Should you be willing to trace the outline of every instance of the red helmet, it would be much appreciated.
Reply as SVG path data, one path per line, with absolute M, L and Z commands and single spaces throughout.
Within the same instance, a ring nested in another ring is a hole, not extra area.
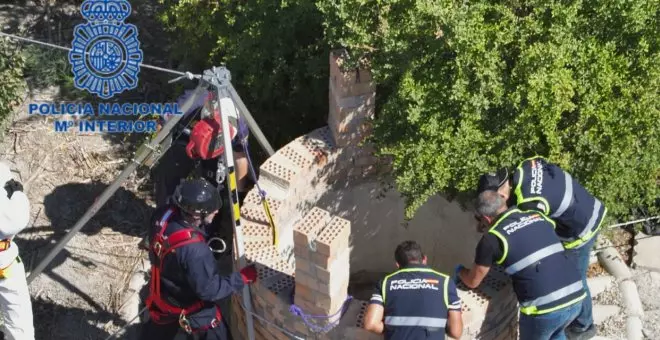
M 224 150 L 223 139 L 224 138 L 221 123 L 220 108 L 213 92 L 210 92 L 202 109 L 202 118 L 194 126 L 191 132 L 189 140 L 186 149 L 188 156 L 193 159 L 200 158 L 206 160 L 218 157 L 223 154 Z M 229 128 L 230 140 L 233 140 L 237 133 L 236 127 L 229 119 Z

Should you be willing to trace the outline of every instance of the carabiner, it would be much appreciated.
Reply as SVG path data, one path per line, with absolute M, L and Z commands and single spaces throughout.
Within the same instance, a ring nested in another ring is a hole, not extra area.
M 207 246 L 208 244 L 210 250 L 215 253 L 223 253 L 227 250 L 227 246 L 225 242 L 222 238 L 216 237 L 211 237 L 207 243 Z M 215 249 L 212 246 L 211 248 L 211 243 L 214 241 L 219 241 L 222 245 L 222 246 L 221 250 Z
M 192 328 L 184 313 L 184 311 L 182 311 L 179 317 L 179 324 L 186 333 L 191 334 L 192 334 Z

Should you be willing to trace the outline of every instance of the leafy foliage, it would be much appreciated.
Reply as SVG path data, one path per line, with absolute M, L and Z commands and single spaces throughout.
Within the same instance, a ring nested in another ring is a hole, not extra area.
M 323 40 L 322 17 L 312 0 L 274 1 L 268 0 L 246 1 L 219 0 L 214 2 L 191 0 L 182 1 L 159 0 L 163 6 L 161 21 L 166 25 L 178 42 L 172 49 L 174 59 L 188 63 L 182 67 L 196 72 L 225 63 L 232 74 L 232 82 L 268 138 L 274 146 L 283 144 L 315 127 L 323 126 L 324 114 L 327 110 L 327 90 L 328 50 Z
M 21 100 L 25 84 L 23 80 L 23 69 L 24 59 L 18 48 L 4 38 L 0 38 L 0 78 L 2 81 L 0 84 L 0 119 L 4 120 L 9 117 Z
M 660 84 L 660 2 L 643 0 L 581 0 L 573 1 L 541 0 L 479 1 L 461 2 L 446 0 L 322 0 L 318 6 L 326 17 L 326 35 L 333 45 L 347 47 L 355 57 L 367 56 L 379 86 L 379 106 L 374 138 L 382 153 L 393 156 L 398 189 L 407 197 L 409 218 L 432 195 L 438 192 L 472 191 L 479 175 L 502 165 L 514 166 L 525 157 L 540 154 L 561 165 L 607 205 L 614 216 L 625 217 L 636 207 L 652 207 L 659 196 L 660 170 L 660 114 L 658 92 Z

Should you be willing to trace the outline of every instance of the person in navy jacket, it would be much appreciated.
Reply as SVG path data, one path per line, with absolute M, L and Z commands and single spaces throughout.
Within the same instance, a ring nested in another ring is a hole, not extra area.
M 202 340 L 223 340 L 230 339 L 228 326 L 221 314 L 218 302 L 242 290 L 245 285 L 257 281 L 257 273 L 253 264 L 224 277 L 219 274 L 216 261 L 208 245 L 208 235 L 204 228 L 210 223 L 221 207 L 221 198 L 216 188 L 204 179 L 184 180 L 177 188 L 172 198 L 173 203 L 158 208 L 154 214 L 153 225 L 150 235 L 150 258 L 152 265 L 149 296 L 146 302 L 151 320 L 143 327 L 142 339 L 154 339 L 163 340 L 174 339 L 180 331 L 187 333 L 190 338 Z

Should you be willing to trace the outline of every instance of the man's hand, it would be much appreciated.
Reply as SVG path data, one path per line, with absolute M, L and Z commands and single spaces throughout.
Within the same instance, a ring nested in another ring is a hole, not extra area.
M 247 284 L 253 283 L 257 281 L 258 277 L 256 268 L 254 264 L 242 268 L 240 272 L 244 283 Z
M 7 181 L 4 187 L 4 188 L 7 192 L 8 199 L 9 198 L 11 198 L 14 192 L 17 191 L 23 191 L 23 187 L 21 183 L 12 179 L 8 181 Z

